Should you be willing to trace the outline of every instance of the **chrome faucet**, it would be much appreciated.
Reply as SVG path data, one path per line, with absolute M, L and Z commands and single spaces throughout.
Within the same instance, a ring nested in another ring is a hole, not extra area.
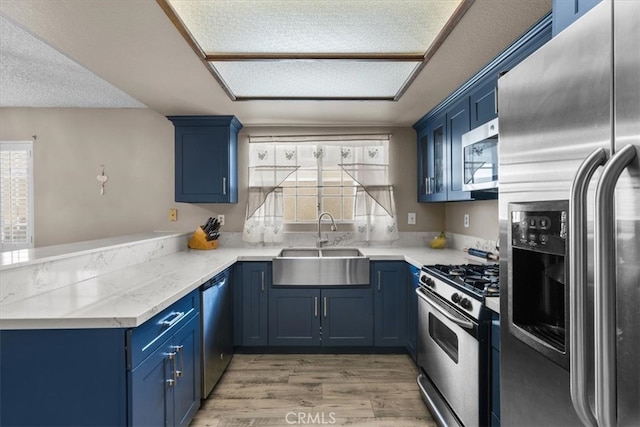
M 328 215 L 331 220 L 332 224 L 331 227 L 331 231 L 336 231 L 337 227 L 334 219 L 330 212 L 323 212 L 319 215 L 318 220 L 318 227 L 317 232 L 318 230 L 317 243 L 317 247 L 320 248 L 322 247 L 322 244 L 328 242 L 328 239 L 322 239 L 321 236 L 321 221 L 323 216 Z

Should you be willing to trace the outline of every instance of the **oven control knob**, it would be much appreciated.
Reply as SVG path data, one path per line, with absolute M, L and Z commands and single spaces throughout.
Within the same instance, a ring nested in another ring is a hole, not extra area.
M 433 279 L 425 275 L 420 278 L 420 281 L 426 285 L 427 286 L 433 288 L 435 285 L 435 283 Z
M 463 308 L 467 310 L 471 310 L 472 309 L 472 305 L 468 298 L 463 298 L 460 300 L 460 304 L 462 307 Z
M 461 299 L 461 296 L 457 293 L 453 293 L 455 294 L 452 294 L 451 298 L 454 303 L 459 303 Z

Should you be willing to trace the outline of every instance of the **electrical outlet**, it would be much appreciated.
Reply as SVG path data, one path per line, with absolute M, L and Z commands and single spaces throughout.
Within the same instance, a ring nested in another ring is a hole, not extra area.
M 407 220 L 409 225 L 415 225 L 416 223 L 416 213 L 408 213 L 408 220 Z
M 170 209 L 169 212 L 169 221 L 177 221 L 177 209 Z
M 470 218 L 469 214 L 465 214 L 464 217 L 464 227 L 467 228 L 470 226 Z
M 225 215 L 220 214 L 220 215 L 217 216 L 217 218 L 221 226 L 225 225 Z

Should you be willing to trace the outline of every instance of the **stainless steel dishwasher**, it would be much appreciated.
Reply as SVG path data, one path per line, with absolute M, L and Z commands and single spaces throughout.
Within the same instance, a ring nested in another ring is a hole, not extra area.
M 233 332 L 232 299 L 230 280 L 230 270 L 226 269 L 201 286 L 201 343 L 202 399 L 206 399 L 233 357 Z

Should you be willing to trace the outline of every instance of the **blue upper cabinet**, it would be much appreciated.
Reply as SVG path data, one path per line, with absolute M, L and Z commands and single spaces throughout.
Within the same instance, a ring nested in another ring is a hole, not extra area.
M 554 37 L 601 1 L 602 0 L 553 0 L 553 19 L 552 32 Z
M 212 203 L 237 203 L 238 197 L 237 168 L 237 137 L 242 125 L 235 116 L 169 116 L 168 119 L 173 122 L 175 129 L 175 202 Z
M 496 118 L 498 114 L 497 107 L 497 74 L 492 74 L 483 79 L 471 93 L 469 98 L 470 104 L 470 114 L 471 128 L 475 128 Z
M 447 201 L 453 201 L 472 200 L 471 192 L 462 190 L 463 176 L 462 151 L 462 135 L 470 130 L 469 97 L 464 97 L 452 106 L 447 112 L 447 135 L 446 146 L 448 150 L 448 172 Z
M 498 117 L 497 93 L 499 76 L 516 65 L 545 43 L 551 39 L 552 18 L 550 13 L 487 65 L 413 125 L 417 135 L 417 189 L 419 202 L 439 202 L 497 198 L 497 192 L 462 191 L 463 174 L 462 155 L 462 135 L 470 130 Z
M 428 126 L 422 130 L 418 135 L 418 202 L 434 202 L 447 200 L 447 176 L 446 169 L 447 161 L 446 136 L 446 118 L 444 114 L 431 120 Z

